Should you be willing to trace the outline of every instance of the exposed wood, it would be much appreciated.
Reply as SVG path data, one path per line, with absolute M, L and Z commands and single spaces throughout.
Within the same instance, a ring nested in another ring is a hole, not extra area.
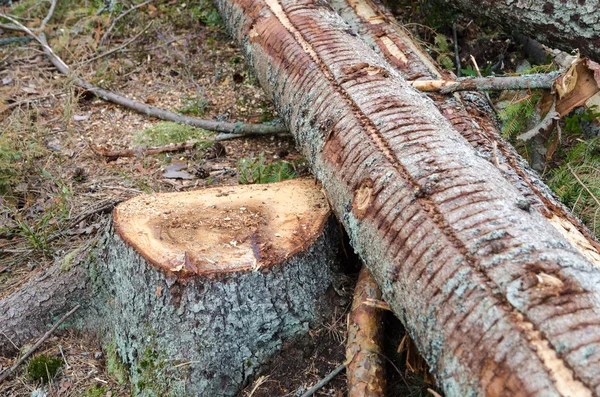
M 386 389 L 385 364 L 382 358 L 383 352 L 383 317 L 384 311 L 371 305 L 372 300 L 381 300 L 381 291 L 367 268 L 363 265 L 355 289 L 352 307 L 348 320 L 348 339 L 346 347 L 348 397 L 384 397 Z
M 110 299 L 98 328 L 115 340 L 119 354 L 130 368 L 135 394 L 152 394 L 152 385 L 144 385 L 144 363 L 149 350 L 158 364 L 167 363 L 174 371 L 161 371 L 162 382 L 170 386 L 169 393 L 179 396 L 234 396 L 250 378 L 256 374 L 279 349 L 283 341 L 308 331 L 308 324 L 316 320 L 318 305 L 327 305 L 326 292 L 331 283 L 337 260 L 338 232 L 325 198 L 312 179 L 298 179 L 274 184 L 225 186 L 188 192 L 138 196 L 119 205 L 114 212 L 114 231 L 104 245 L 103 263 L 98 265 L 98 276 L 101 281 L 100 296 Z M 153 390 L 156 395 L 165 395 L 166 391 Z
M 41 337 L 37 341 L 32 347 L 27 350 L 28 351 L 16 361 L 15 364 L 0 374 L 0 383 L 2 382 L 10 376 L 27 358 L 31 356 L 48 337 L 52 335 L 55 330 L 67 319 L 73 314 L 82 306 L 77 305 L 57 321 L 53 327 L 49 330 Z
M 600 65 L 588 59 L 577 59 L 566 72 L 556 81 L 555 86 L 558 98 L 556 105 L 556 111 L 561 117 L 565 116 L 577 107 L 585 105 L 587 107 L 595 105 L 600 105 Z
M 491 0 L 455 0 L 446 2 L 449 7 L 460 8 L 465 14 L 480 17 L 484 17 L 489 21 L 500 25 L 506 28 L 534 37 L 542 43 L 570 52 L 577 49 L 583 54 L 596 60 L 600 60 L 600 9 L 596 1 L 555 0 L 535 1 Z
M 322 181 L 332 207 L 348 232 L 351 242 L 380 285 L 384 298 L 409 329 L 411 336 L 432 368 L 441 387 L 450 396 L 481 395 L 595 395 L 600 391 L 600 350 L 594 348 L 600 334 L 600 307 L 596 296 L 600 278 L 600 269 L 589 263 L 503 175 L 493 164 L 480 157 L 444 118 L 433 103 L 414 91 L 389 64 L 361 41 L 329 6 L 320 1 L 264 0 L 218 0 L 217 4 L 230 32 L 242 46 L 263 87 L 271 95 L 318 179 Z M 546 283 L 542 273 L 560 280 L 563 284 Z

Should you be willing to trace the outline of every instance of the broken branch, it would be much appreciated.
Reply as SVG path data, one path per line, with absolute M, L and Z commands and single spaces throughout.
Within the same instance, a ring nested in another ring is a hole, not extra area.
M 555 80 L 561 75 L 558 71 L 545 74 L 533 74 L 517 76 L 495 77 L 465 78 L 454 80 L 418 80 L 408 82 L 419 91 L 428 92 L 439 92 L 446 94 L 461 91 L 491 91 L 514 90 L 537 89 L 552 89 Z

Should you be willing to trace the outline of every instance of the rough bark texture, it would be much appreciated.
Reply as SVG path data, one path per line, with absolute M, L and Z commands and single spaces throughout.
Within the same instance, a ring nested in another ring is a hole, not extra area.
M 264 88 L 272 97 L 316 175 L 322 182 L 334 209 L 345 226 L 353 244 L 381 286 L 385 298 L 410 331 L 412 337 L 435 372 L 438 382 L 449 396 L 491 395 L 534 396 L 598 395 L 600 391 L 600 312 L 599 299 L 600 271 L 563 238 L 514 186 L 508 183 L 499 170 L 478 155 L 425 96 L 414 91 L 383 59 L 366 46 L 327 4 L 320 1 L 222 0 L 216 2 L 231 32 L 244 49 Z
M 516 153 L 513 147 L 502 138 L 494 116 L 483 95 L 471 92 L 446 96 L 434 94 L 429 95 L 443 115 L 453 126 L 476 150 L 479 155 L 487 160 L 498 169 L 511 184 L 515 187 L 562 233 L 576 246 L 581 253 L 600 266 L 600 246 L 590 231 L 577 219 L 570 212 L 541 180 L 538 174 L 530 168 L 526 161 Z M 329 0 L 332 6 L 372 49 L 384 57 L 392 67 L 405 77 L 419 75 L 419 79 L 409 82 L 413 86 L 422 79 L 426 79 L 430 76 L 440 76 L 450 73 L 439 68 L 426 52 L 413 41 L 381 2 L 374 0 Z M 587 67 L 585 77 L 591 69 Z M 578 75 L 585 75 L 581 70 Z
M 17 350 L 13 344 L 21 348 L 23 344 L 44 334 L 56 320 L 73 308 L 75 304 L 80 303 L 87 307 L 90 300 L 87 275 L 87 267 L 83 265 L 63 266 L 57 264 L 28 282 L 16 292 L 0 300 L 0 355 L 7 356 L 15 354 Z M 83 309 L 72 317 L 68 322 L 81 321 Z
M 215 396 L 234 396 L 250 376 L 254 375 L 279 348 L 283 341 L 308 330 L 309 323 L 315 319 L 316 311 L 315 303 L 330 285 L 337 254 L 334 241 L 339 241 L 334 222 L 330 222 L 324 233 L 309 250 L 288 260 L 265 273 L 252 271 L 235 273 L 216 279 L 200 277 L 179 281 L 154 268 L 114 234 L 107 240 L 98 273 L 101 277 L 101 292 L 110 302 L 99 326 L 114 338 L 119 353 L 124 362 L 131 365 L 132 385 L 138 394 L 152 396 L 174 395 Z
M 524 34 L 535 37 L 539 41 L 552 47 L 557 47 L 568 52 L 579 49 L 582 54 L 590 57 L 596 61 L 600 60 L 600 3 L 596 0 L 546 0 L 542 1 L 516 0 L 454 0 L 447 3 L 464 11 L 466 14 L 485 17 L 491 21 Z
M 383 397 L 386 391 L 385 364 L 383 357 L 383 340 L 384 336 L 383 325 L 384 309 L 368 306 L 369 300 L 381 300 L 381 292 L 379 287 L 367 268 L 363 265 L 356 285 L 352 307 L 348 321 L 348 340 L 346 349 L 348 397 Z

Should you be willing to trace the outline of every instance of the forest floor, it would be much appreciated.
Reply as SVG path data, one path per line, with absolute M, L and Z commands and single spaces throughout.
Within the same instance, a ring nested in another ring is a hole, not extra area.
M 113 205 L 139 194 L 191 190 L 207 186 L 269 182 L 305 175 L 310 171 L 289 135 L 234 139 L 212 145 L 210 132 L 154 119 L 104 101 L 79 90 L 70 78 L 59 73 L 42 53 L 37 43 L 15 43 L 0 48 L 0 298 L 8 295 L 55 263 L 69 263 L 109 220 Z M 233 122 L 260 123 L 277 121 L 277 113 L 247 66 L 240 51 L 224 31 L 221 20 L 208 0 L 200 0 L 190 4 L 173 0 L 153 1 L 116 20 L 135 4 L 124 0 L 114 9 L 103 9 L 103 2 L 80 0 L 60 3 L 45 31 L 50 45 L 78 76 L 106 89 L 150 105 L 201 118 Z M 358 269 L 356 258 L 347 259 L 347 281 L 329 315 L 305 337 L 289 343 L 274 360 L 269 370 L 242 391 L 240 396 L 298 396 L 345 360 L 346 317 Z M 45 386 L 31 377 L 26 362 L 11 379 L 0 385 L 0 396 L 29 396 L 44 388 L 50 396 L 130 396 L 128 382 L 116 368 L 114 353 L 91 336 L 67 329 L 54 334 L 36 353 L 63 359 L 67 362 Z M 433 387 L 425 365 L 410 347 L 397 353 L 405 334 L 399 321 L 388 315 L 386 338 L 390 396 L 426 396 Z M 408 6 L 398 10 L 399 14 L 416 20 L 417 33 L 441 63 L 452 57 L 447 22 L 428 21 L 420 11 Z M 472 52 L 483 66 L 498 62 L 499 53 L 507 60 L 506 68 L 515 68 L 520 59 L 509 57 L 520 52 L 500 33 L 491 33 L 484 46 L 476 40 L 464 40 L 463 57 Z M 194 149 L 167 154 L 127 157 L 104 157 L 91 150 L 90 145 L 113 150 L 163 145 L 194 140 Z M 0 12 L 16 16 L 25 25 L 36 27 L 47 12 L 50 3 L 24 0 L 0 8 Z M 344 396 L 345 377 L 339 376 L 315 395 Z M 0 357 L 0 371 L 14 363 L 17 357 Z M 24 35 L 0 30 L 0 39 Z M 112 32 L 104 37 L 114 22 Z M 434 27 L 423 27 L 428 22 Z

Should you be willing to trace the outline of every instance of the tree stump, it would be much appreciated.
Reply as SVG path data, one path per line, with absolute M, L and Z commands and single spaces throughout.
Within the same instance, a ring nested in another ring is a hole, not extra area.
M 138 394 L 148 395 L 232 396 L 279 348 L 283 340 L 307 331 L 310 323 L 316 318 L 319 304 L 325 304 L 324 295 L 331 283 L 340 239 L 337 226 L 330 218 L 329 205 L 312 180 L 299 179 L 275 184 L 210 188 L 199 191 L 139 196 L 121 204 L 114 210 L 114 226 L 105 244 L 104 259 L 98 272 L 108 304 L 103 321 L 122 360 L 131 367 L 132 384 Z

